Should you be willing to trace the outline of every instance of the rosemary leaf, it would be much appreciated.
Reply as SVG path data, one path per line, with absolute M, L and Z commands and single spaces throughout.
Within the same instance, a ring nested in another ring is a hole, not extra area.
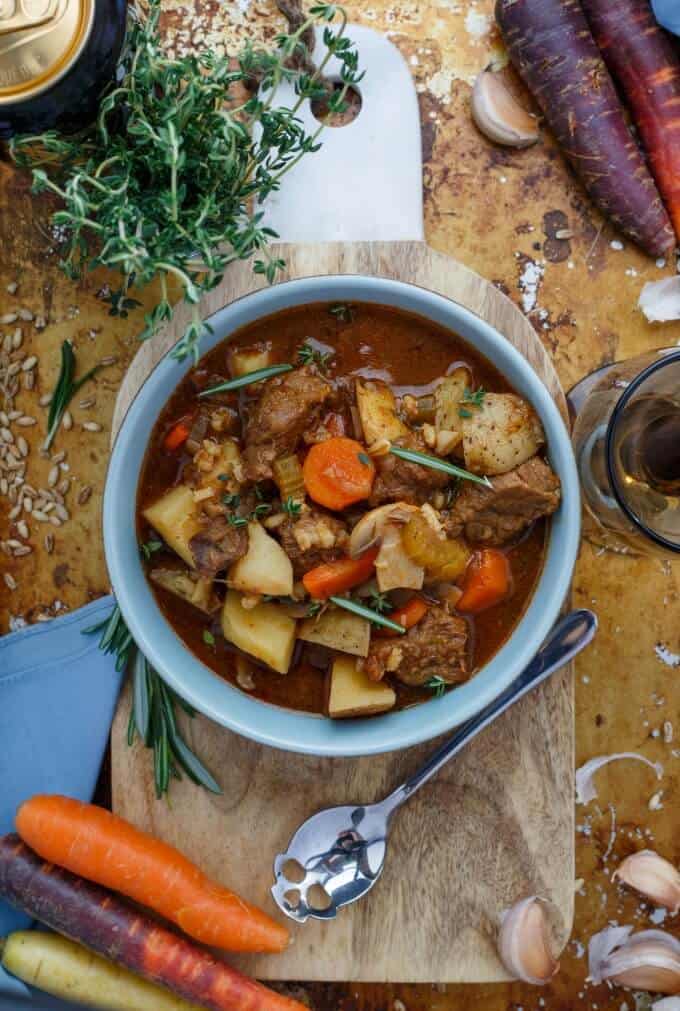
M 60 371 L 55 388 L 52 394 L 47 422 L 48 432 L 43 446 L 43 450 L 49 450 L 52 444 L 66 410 L 74 396 L 86 382 L 96 374 L 103 366 L 97 365 L 90 369 L 78 380 L 73 379 L 76 362 L 73 346 L 69 340 L 64 340 L 61 347 L 61 364 Z
M 416 450 L 411 450 L 392 445 L 389 451 L 394 455 L 404 460 L 447 473 L 453 476 L 479 484 L 489 488 L 494 487 L 487 476 L 479 476 L 439 458 Z
M 389 619 L 377 612 L 348 598 L 339 596 L 331 596 L 329 599 L 336 605 L 350 612 L 366 619 L 373 623 L 389 629 L 401 635 L 405 634 L 406 630 L 404 626 Z
M 280 364 L 258 369 L 199 392 L 198 397 L 204 397 L 215 393 L 233 391 L 260 381 L 291 371 L 294 367 L 289 364 Z

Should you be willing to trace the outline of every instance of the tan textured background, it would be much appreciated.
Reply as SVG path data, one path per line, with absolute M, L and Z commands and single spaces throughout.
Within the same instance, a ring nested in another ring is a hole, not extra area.
M 468 104 L 471 81 L 499 47 L 491 21 L 492 0 L 389 3 L 348 3 L 350 18 L 388 32 L 411 65 L 419 93 L 423 130 L 426 234 L 431 245 L 456 257 L 494 281 L 526 310 L 553 357 L 565 387 L 600 363 L 680 340 L 680 324 L 651 327 L 634 308 L 642 283 L 674 273 L 675 260 L 658 265 L 639 254 L 600 221 L 565 168 L 549 136 L 528 152 L 505 151 L 488 144 L 471 125 Z M 587 968 L 583 950 L 591 934 L 612 919 L 649 927 L 651 909 L 608 883 L 616 862 L 633 850 L 652 845 L 677 862 L 680 857 L 678 798 L 680 755 L 680 613 L 677 566 L 604 554 L 585 544 L 576 574 L 575 602 L 594 607 L 601 620 L 600 637 L 577 668 L 577 761 L 617 750 L 638 750 L 665 766 L 660 784 L 643 765 L 619 764 L 598 774 L 599 800 L 577 811 L 577 891 L 575 927 L 555 983 L 541 990 L 521 986 L 457 987 L 313 986 L 303 992 L 318 1011 L 459 1011 L 475 1007 L 486 1011 L 636 1008 L 633 994 L 586 985 Z M 48 326 L 39 331 L 30 320 L 0 326 L 0 333 L 23 329 L 22 352 L 38 355 L 36 390 L 20 394 L 19 406 L 38 422 L 23 431 L 31 443 L 26 480 L 43 487 L 52 465 L 38 456 L 37 445 L 44 432 L 45 410 L 36 404 L 40 395 L 51 390 L 58 368 L 58 347 L 66 335 L 74 340 L 82 369 L 110 354 L 118 357 L 78 399 L 96 395 L 94 407 L 73 409 L 74 428 L 58 436 L 54 451 L 65 450 L 71 487 L 65 498 L 72 517 L 61 528 L 29 521 L 31 554 L 13 561 L 0 552 L 0 572 L 9 572 L 18 585 L 12 592 L 0 581 L 0 634 L 22 619 L 32 621 L 78 605 L 108 588 L 99 531 L 99 510 L 107 456 L 108 428 L 118 382 L 133 353 L 141 315 L 112 321 L 98 295 L 107 278 L 95 275 L 76 288 L 58 272 L 58 238 L 49 232 L 47 202 L 29 197 L 27 180 L 0 161 L 0 317 L 22 306 L 46 317 Z M 278 25 L 269 0 L 239 0 L 235 3 L 198 0 L 185 5 L 169 0 L 165 24 L 169 45 L 177 50 L 206 44 L 234 47 L 245 34 L 269 38 Z M 9 525 L 7 500 L 0 497 L 0 540 L 17 534 Z M 47 555 L 42 545 L 47 530 L 55 536 L 54 553 Z M 81 429 L 87 419 L 100 423 L 101 433 Z M 553 239 L 560 227 L 573 231 L 571 240 Z M 91 485 L 88 503 L 78 506 L 77 494 Z

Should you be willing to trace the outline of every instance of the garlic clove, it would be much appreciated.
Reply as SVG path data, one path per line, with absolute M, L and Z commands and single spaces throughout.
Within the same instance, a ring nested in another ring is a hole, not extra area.
M 512 976 L 530 984 L 542 985 L 548 982 L 559 970 L 559 965 L 551 952 L 548 934 L 548 925 L 543 900 L 536 896 L 531 896 L 516 903 L 504 913 L 501 923 L 498 941 L 499 954 L 505 967 Z
M 667 322 L 680 319 L 680 275 L 676 275 L 654 282 L 647 282 L 643 287 L 638 300 L 638 306 L 649 322 Z
M 662 998 L 660 1001 L 655 1001 L 651 1008 L 651 1011 L 680 1011 L 680 997 L 674 996 Z
M 653 930 L 644 931 L 626 938 L 631 928 L 607 928 L 592 938 L 589 947 L 589 965 L 590 979 L 594 982 L 608 981 L 635 989 L 671 995 L 680 994 L 680 942 L 665 931 Z
M 613 874 L 613 880 L 618 880 L 635 890 L 658 905 L 666 908 L 674 916 L 680 909 L 680 872 L 668 861 L 651 850 L 642 850 L 626 858 Z
M 497 73 L 487 68 L 478 74 L 473 87 L 471 102 L 471 108 L 473 119 L 480 131 L 489 139 L 497 143 L 519 148 L 530 146 L 538 141 L 539 133 L 536 119 L 521 106 L 510 90 L 501 73 Z

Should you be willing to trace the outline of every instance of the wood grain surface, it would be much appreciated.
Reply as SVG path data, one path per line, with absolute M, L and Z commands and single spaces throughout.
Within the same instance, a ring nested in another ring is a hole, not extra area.
M 550 897 L 558 913 L 558 945 L 563 947 L 571 928 L 573 905 L 573 720 L 571 670 L 565 669 L 499 720 L 407 805 L 394 824 L 384 876 L 366 899 L 342 911 L 333 923 L 292 924 L 294 942 L 283 956 L 239 958 L 240 966 L 262 978 L 326 980 L 474 982 L 507 979 L 494 945 L 499 917 L 517 895 L 535 893 Z M 211 875 L 271 911 L 272 862 L 304 819 L 325 806 L 379 800 L 418 766 L 434 747 L 433 742 L 395 754 L 361 759 L 322 759 L 277 751 L 246 740 L 201 717 L 187 730 L 225 792 L 218 799 L 184 784 L 176 788 L 178 807 L 154 804 L 154 778 L 143 747 L 127 748 L 124 731 L 130 714 L 130 691 L 126 691 L 119 705 L 112 736 L 113 810 L 142 828 L 178 846 Z M 361 274 L 397 278 L 445 294 L 491 323 L 525 355 L 564 411 L 564 397 L 551 361 L 528 321 L 510 300 L 482 277 L 420 242 L 278 246 L 286 267 L 280 281 L 317 274 Z M 121 385 L 114 414 L 113 436 L 154 363 L 178 341 L 185 324 L 183 313 L 138 352 Z M 204 317 L 258 287 L 248 263 L 235 264 L 201 306 Z M 481 879 L 475 872 L 481 860 L 489 870 Z
M 599 216 L 566 166 L 549 131 L 542 129 L 539 144 L 521 151 L 499 148 L 480 135 L 470 117 L 470 93 L 475 74 L 503 51 L 493 20 L 493 0 L 346 0 L 348 17 L 388 33 L 409 63 L 419 96 L 423 147 L 425 232 L 429 244 L 463 262 L 505 292 L 525 313 L 552 360 L 564 388 L 602 364 L 680 341 L 680 322 L 648 325 L 635 306 L 643 283 L 675 275 L 675 256 L 655 263 L 626 242 Z M 574 605 L 593 607 L 601 620 L 597 640 L 576 663 L 576 765 L 598 755 L 634 749 L 665 766 L 660 784 L 640 763 L 616 763 L 597 774 L 598 799 L 576 810 L 575 923 L 557 976 L 541 990 L 518 983 L 469 985 L 322 983 L 286 988 L 315 1011 L 616 1011 L 635 1009 L 635 996 L 619 988 L 586 982 L 588 939 L 612 920 L 642 930 L 662 921 L 663 913 L 611 882 L 612 871 L 630 852 L 649 846 L 679 863 L 678 801 L 680 781 L 680 563 L 606 553 L 586 542 L 582 547 L 574 582 Z M 72 518 L 61 527 L 46 527 L 55 540 L 51 553 L 44 548 L 45 526 L 28 518 L 30 554 L 16 559 L 0 554 L 0 633 L 77 607 L 109 589 L 100 530 L 100 507 L 108 454 L 109 425 L 120 380 L 137 350 L 143 312 L 154 304 L 154 288 L 137 293 L 145 305 L 125 319 L 110 317 L 102 295 L 118 277 L 96 270 L 76 286 L 59 271 L 60 236 L 48 223 L 53 201 L 30 193 L 30 177 L 14 168 L 0 148 L 0 315 L 29 309 L 35 320 L 0 326 L 2 335 L 22 329 L 24 354 L 38 356 L 34 389 L 20 393 L 17 404 L 38 421 L 24 432 L 29 448 L 26 478 L 36 487 L 45 485 L 52 464 L 37 452 L 45 433 L 46 410 L 38 401 L 55 386 L 61 340 L 71 338 L 83 371 L 105 356 L 117 358 L 83 393 L 91 407 L 72 406 L 73 428 L 58 434 L 54 452 L 65 452 L 72 487 L 65 498 Z M 163 31 L 171 54 L 206 47 L 233 53 L 247 39 L 265 42 L 284 26 L 273 1 L 164 0 Z M 0 538 L 21 537 L 5 497 L 0 495 Z M 95 419 L 103 431 L 91 434 L 81 425 Z M 677 934 L 679 920 L 666 917 L 663 926 Z M 488 869 L 481 858 L 475 875 L 483 881 Z M 17 586 L 10 591 L 1 577 L 7 573 Z M 177 811 L 180 796 L 172 793 L 168 802 Z M 45 330 L 33 325 L 41 315 L 47 323 Z

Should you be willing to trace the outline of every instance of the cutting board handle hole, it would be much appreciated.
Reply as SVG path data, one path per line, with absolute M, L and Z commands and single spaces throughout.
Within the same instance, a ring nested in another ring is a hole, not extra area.
M 296 884 L 302 882 L 306 875 L 305 870 L 299 862 L 293 859 L 289 859 L 284 865 L 282 869 L 283 874 L 286 880 L 292 884 Z
M 343 112 L 333 112 L 329 110 L 327 99 L 313 99 L 310 104 L 311 110 L 315 118 L 326 126 L 336 128 L 347 126 L 359 116 L 362 108 L 362 96 L 358 88 L 350 85 L 344 100 L 346 108 Z M 330 78 L 336 95 L 343 87 L 342 80 Z

